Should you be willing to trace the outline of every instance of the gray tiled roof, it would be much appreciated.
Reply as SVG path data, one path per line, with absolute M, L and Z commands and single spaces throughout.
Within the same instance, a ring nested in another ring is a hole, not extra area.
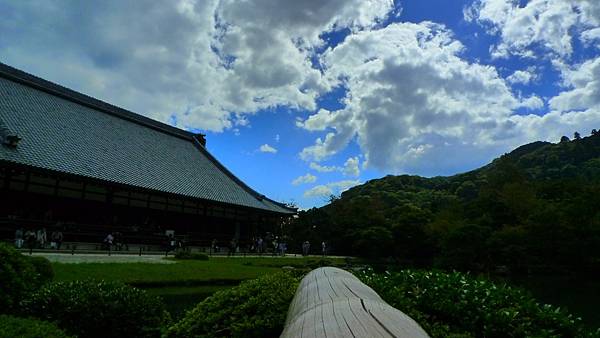
M 282 213 L 292 213 L 293 211 L 255 192 L 234 176 L 195 140 L 192 133 L 163 124 L 24 73 L 0 63 L 0 120 L 10 131 L 23 138 L 15 149 L 0 145 L 0 159 L 21 164 L 174 194 Z

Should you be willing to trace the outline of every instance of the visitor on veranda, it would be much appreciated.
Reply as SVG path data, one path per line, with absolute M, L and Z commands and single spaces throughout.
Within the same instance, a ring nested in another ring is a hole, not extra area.
M 15 232 L 15 247 L 19 249 L 22 248 L 24 242 L 23 238 L 24 236 L 24 232 L 23 228 L 17 228 Z
M 42 249 L 44 249 L 47 241 L 47 236 L 46 229 L 44 228 L 37 230 L 37 234 L 36 236 L 39 248 Z
M 61 245 L 63 240 L 63 234 L 60 230 L 56 230 L 51 233 L 51 248 L 53 249 L 60 250 Z
M 109 233 L 104 240 L 104 245 L 107 250 L 111 250 L 114 241 L 114 237 L 112 233 Z
M 25 233 L 25 240 L 27 244 L 27 248 L 31 250 L 32 249 L 34 249 L 37 242 L 37 239 L 36 232 L 30 229 Z

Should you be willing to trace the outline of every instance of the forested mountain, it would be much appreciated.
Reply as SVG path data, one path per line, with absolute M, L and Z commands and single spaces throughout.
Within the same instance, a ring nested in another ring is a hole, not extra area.
M 450 177 L 388 176 L 370 181 L 347 191 L 324 207 L 301 212 L 299 218 L 289 227 L 289 235 L 298 241 L 308 239 L 314 242 L 328 241 L 334 253 L 373 257 L 390 257 L 405 264 L 481 271 L 505 267 L 514 271 L 527 269 L 588 270 L 600 267 L 600 133 L 594 131 L 591 136 L 582 138 L 577 133 L 572 141 L 564 136 L 560 143 L 536 142 L 522 146 L 479 169 Z

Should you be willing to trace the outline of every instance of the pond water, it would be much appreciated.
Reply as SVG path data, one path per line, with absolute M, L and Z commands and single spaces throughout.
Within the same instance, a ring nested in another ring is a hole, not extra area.
M 178 320 L 184 316 L 186 311 L 194 308 L 197 304 L 218 291 L 229 288 L 234 286 L 218 285 L 207 285 L 203 286 L 188 286 L 166 287 L 157 287 L 143 288 L 152 295 L 161 297 L 167 309 L 174 320 Z
M 539 302 L 546 303 L 565 308 L 575 316 L 581 317 L 585 325 L 591 328 L 600 328 L 600 280 L 587 277 L 539 275 L 523 276 L 511 277 L 508 279 L 501 279 L 512 285 L 519 286 L 531 292 Z

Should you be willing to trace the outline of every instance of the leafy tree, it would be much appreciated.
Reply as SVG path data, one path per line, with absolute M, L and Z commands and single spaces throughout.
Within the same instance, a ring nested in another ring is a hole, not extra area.
M 561 143 L 569 142 L 571 140 L 566 136 L 562 136 L 560 140 Z
M 574 132 L 574 139 L 576 140 L 580 140 L 581 138 L 581 136 L 579 132 Z

